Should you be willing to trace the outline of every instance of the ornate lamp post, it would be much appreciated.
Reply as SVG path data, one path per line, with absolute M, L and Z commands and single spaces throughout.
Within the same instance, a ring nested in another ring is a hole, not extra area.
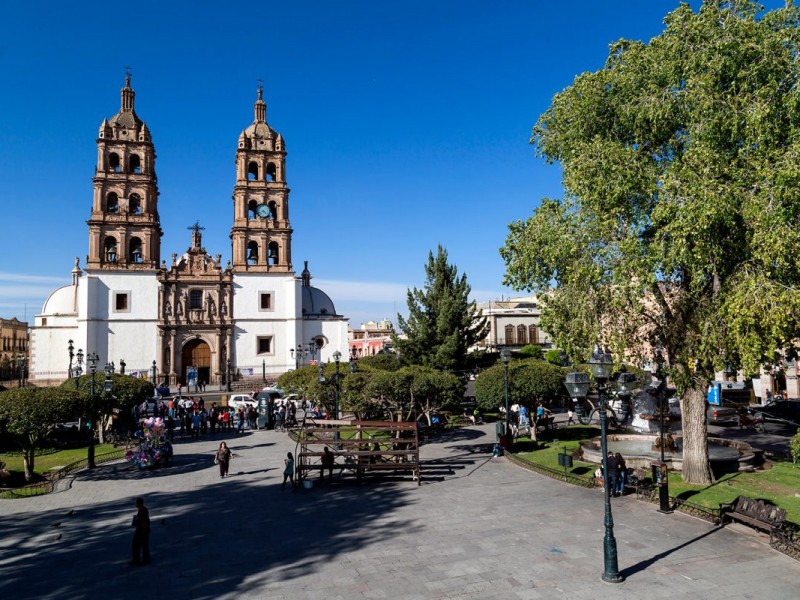
M 503 347 L 500 352 L 500 356 L 504 367 L 504 399 L 505 415 L 503 436 L 505 440 L 505 447 L 510 449 L 511 443 L 510 427 L 509 418 L 510 414 L 509 405 L 509 372 L 508 370 L 510 358 L 510 351 L 507 347 Z
M 17 357 L 18 370 L 19 380 L 19 388 L 24 387 L 25 381 L 25 375 L 26 359 L 24 353 L 19 353 Z
M 157 385 L 157 380 L 156 382 L 157 374 L 157 367 L 156 360 L 153 360 L 151 369 L 152 373 L 152 383 L 154 387 L 154 389 Z
M 73 341 L 71 338 L 68 342 L 69 366 L 68 371 L 68 375 L 70 379 L 73 377 L 73 370 L 72 365 L 74 357 L 74 346 Z
M 87 468 L 95 468 L 95 434 L 97 412 L 95 391 L 97 366 L 99 358 L 97 354 L 91 352 L 86 355 L 86 361 L 91 378 L 88 383 L 89 387 L 89 410 L 90 414 L 89 419 L 90 436 L 87 457 Z M 71 339 L 68 346 L 70 358 L 70 372 L 75 381 L 76 389 L 80 389 L 80 378 L 82 374 L 82 367 L 84 360 L 84 354 L 81 348 L 77 351 L 77 355 L 73 354 L 74 347 Z M 105 375 L 103 389 L 104 393 L 110 393 L 113 389 L 113 382 L 112 375 L 115 370 L 114 362 L 105 364 L 104 371 Z M 72 359 L 75 355 L 77 359 L 77 366 L 72 369 Z
M 604 552 L 604 571 L 602 575 L 603 582 L 615 583 L 623 582 L 623 578 L 619 572 L 616 542 L 613 531 L 613 519 L 610 500 L 610 479 L 608 471 L 607 422 L 607 386 L 613 367 L 613 360 L 610 354 L 603 351 L 597 345 L 589 361 L 588 366 L 594 377 L 598 389 L 602 463 L 604 478 L 604 503 L 605 509 L 604 520 L 605 532 L 603 548 Z M 565 384 L 572 398 L 580 398 L 588 395 L 590 385 L 588 374 L 577 372 L 567 374 Z
M 125 373 L 126 364 L 123 358 L 120 361 L 120 374 L 124 375 Z
M 335 375 L 336 379 L 335 384 L 335 418 L 339 420 L 340 414 L 340 410 L 339 406 L 340 402 L 340 367 L 341 353 L 337 350 L 332 354 L 335 364 Z
M 301 344 L 297 344 L 296 348 L 290 348 L 290 352 L 291 356 L 295 359 L 295 368 L 299 369 L 300 364 L 303 357 L 307 356 L 309 352 L 309 347 L 306 347 Z
M 230 359 L 226 359 L 226 389 L 229 393 L 230 392 L 232 391 L 231 382 L 231 363 Z

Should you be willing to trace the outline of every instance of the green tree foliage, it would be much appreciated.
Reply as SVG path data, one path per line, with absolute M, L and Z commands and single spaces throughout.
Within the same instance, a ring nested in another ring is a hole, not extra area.
M 549 405 L 556 404 L 567 397 L 564 385 L 565 369 L 542 360 L 532 359 L 509 362 L 509 404 L 520 403 L 531 409 L 539 402 Z M 505 381 L 504 366 L 500 363 L 484 371 L 476 378 L 475 387 L 476 402 L 483 411 L 494 411 L 505 403 Z
M 131 418 L 133 407 L 153 397 L 155 391 L 151 381 L 117 373 L 112 374 L 112 392 L 104 393 L 105 372 L 99 372 L 94 375 L 94 385 L 95 397 L 90 396 L 92 374 L 84 374 L 80 378 L 76 389 L 75 379 L 68 379 L 60 385 L 60 389 L 71 390 L 76 390 L 82 402 L 80 412 L 76 415 L 93 423 L 97 422 L 105 425 L 116 410 L 125 422 Z
M 397 370 L 402 367 L 398 355 L 391 353 L 380 353 L 378 354 L 361 358 L 357 361 L 358 369 L 363 370 L 377 369 L 378 370 Z
M 532 140 L 540 156 L 563 167 L 564 200 L 545 199 L 529 220 L 512 223 L 502 254 L 506 264 L 505 284 L 537 293 L 544 303 L 543 326 L 572 359 L 586 359 L 593 342 L 601 339 L 619 356 L 625 352 L 647 359 L 649 348 L 658 348 L 681 395 L 684 439 L 683 479 L 695 483 L 710 483 L 705 420 L 705 385 L 715 370 L 726 364 L 752 372 L 798 335 L 800 264 L 800 61 L 800 12 L 793 4 L 764 14 L 752 0 L 705 1 L 697 13 L 684 3 L 665 18 L 665 31 L 647 44 L 623 39 L 613 44 L 604 69 L 579 75 L 570 87 L 557 94 L 534 128 Z
M 545 353 L 544 358 L 549 363 L 560 366 L 565 366 L 565 360 L 566 356 L 562 350 L 558 349 L 550 349 Z
M 401 338 L 393 334 L 393 342 L 405 364 L 422 365 L 438 369 L 461 371 L 469 368 L 468 349 L 486 336 L 488 329 L 487 321 L 479 314 L 475 302 L 469 300 L 470 287 L 465 274 L 459 277 L 456 266 L 448 264 L 446 251 L 439 245 L 436 256 L 431 251 L 425 268 L 426 280 L 422 290 L 416 288 L 408 291 L 407 300 L 409 315 L 407 320 L 398 314 L 398 327 L 407 338 Z
M 54 388 L 21 388 L 6 391 L 0 394 L 0 430 L 6 432 L 22 451 L 26 481 L 31 482 L 34 476 L 35 451 L 39 445 L 52 431 L 56 424 L 69 421 L 81 411 L 82 399 L 74 389 Z
M 440 371 L 427 367 L 413 365 L 394 371 L 379 371 L 374 374 L 368 387 L 369 395 L 379 401 L 388 413 L 397 416 L 398 420 L 408 420 L 416 413 L 425 415 L 430 425 L 432 414 L 439 411 L 456 408 L 463 399 L 465 383 L 453 373 Z
M 517 354 L 527 358 L 531 358 L 540 360 L 544 358 L 544 353 L 541 346 L 533 344 L 528 344 L 520 349 Z

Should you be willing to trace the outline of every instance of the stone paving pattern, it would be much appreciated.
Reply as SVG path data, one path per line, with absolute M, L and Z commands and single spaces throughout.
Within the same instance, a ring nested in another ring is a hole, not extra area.
M 493 425 L 461 429 L 422 447 L 423 481 L 419 488 L 413 481 L 339 480 L 310 489 L 280 490 L 284 456 L 296 448 L 284 433 L 261 431 L 176 444 L 175 466 L 144 473 L 121 461 L 79 473 L 56 493 L 26 500 L 0 500 L 0 599 L 244 598 L 344 600 L 363 599 L 601 599 L 605 598 L 794 599 L 800 595 L 800 563 L 769 548 L 765 537 L 737 525 L 720 528 L 681 513 L 666 515 L 632 497 L 612 499 L 620 570 L 627 580 L 620 584 L 603 583 L 603 504 L 601 491 L 570 486 L 512 465 L 505 458 L 492 458 Z M 151 512 L 151 566 L 128 567 L 135 497 L 142 495 Z M 223 438 L 239 456 L 232 461 L 230 477 L 221 481 L 212 454 Z

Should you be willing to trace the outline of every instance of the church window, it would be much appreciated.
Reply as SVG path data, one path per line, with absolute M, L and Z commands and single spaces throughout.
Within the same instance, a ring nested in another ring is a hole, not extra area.
M 255 241 L 252 241 L 247 244 L 247 251 L 246 256 L 247 264 L 254 265 L 258 263 L 259 254 L 258 245 Z
M 250 162 L 248 166 L 248 180 L 253 181 L 258 180 L 258 174 L 259 170 L 258 166 L 256 162 Z
M 273 308 L 272 297 L 272 293 L 266 292 L 260 292 L 259 297 L 259 304 L 260 310 L 265 311 L 271 311 Z
M 113 214 L 119 214 L 119 198 L 117 192 L 109 192 L 106 197 L 106 212 Z
M 529 343 L 534 344 L 540 344 L 539 339 L 538 330 L 535 325 L 529 325 Z
M 279 264 L 279 245 L 275 242 L 270 242 L 268 246 L 268 265 L 275 265 Z
M 120 164 L 120 159 L 119 155 L 115 153 L 111 153 L 109 156 L 108 165 L 108 169 L 112 172 L 119 173 L 121 169 Z
M 193 310 L 198 310 L 203 308 L 203 294 L 202 290 L 195 289 L 190 291 L 189 299 L 190 303 L 189 309 Z
M 104 244 L 104 249 L 105 261 L 109 263 L 115 263 L 117 259 L 117 242 L 115 238 L 111 237 L 106 237 Z
M 270 201 L 268 204 L 270 211 L 271 218 L 277 218 L 277 203 L 274 201 Z
M 523 345 L 527 343 L 527 329 L 525 325 L 519 325 L 517 328 L 517 343 Z
M 272 354 L 272 336 L 258 336 L 257 339 L 257 354 L 262 355 Z
M 136 237 L 132 237 L 130 241 L 129 248 L 129 255 L 128 260 L 130 263 L 139 264 L 143 262 L 143 258 L 142 243 L 140 239 Z
M 43 317 L 41 323 L 42 321 L 42 326 L 47 326 L 47 318 L 45 317 Z
M 140 157 L 136 154 L 132 154 L 129 159 L 129 172 L 137 174 L 141 173 L 141 162 Z
M 516 343 L 515 336 L 515 329 L 513 325 L 506 325 L 505 328 L 505 345 L 512 345 Z
M 276 181 L 276 167 L 274 163 L 268 163 L 266 171 L 266 178 L 265 176 L 266 181 L 271 182 Z
M 129 296 L 128 292 L 114 292 L 114 308 L 115 312 L 129 312 Z
M 248 214 L 247 216 L 249 220 L 253 220 L 257 217 L 256 212 L 258 204 L 255 200 L 251 200 L 248 204 Z
M 142 211 L 141 208 L 141 200 L 139 195 L 135 193 L 131 193 L 129 197 L 129 213 L 135 215 L 140 215 Z

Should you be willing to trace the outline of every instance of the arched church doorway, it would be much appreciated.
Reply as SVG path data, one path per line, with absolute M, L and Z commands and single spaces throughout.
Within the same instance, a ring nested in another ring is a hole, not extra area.
M 200 339 L 195 339 L 188 342 L 183 348 L 182 354 L 181 371 L 179 378 L 182 384 L 187 385 L 190 369 L 196 369 L 197 373 L 197 383 L 201 382 L 208 383 L 210 380 L 211 368 L 211 350 L 209 345 L 204 341 Z

